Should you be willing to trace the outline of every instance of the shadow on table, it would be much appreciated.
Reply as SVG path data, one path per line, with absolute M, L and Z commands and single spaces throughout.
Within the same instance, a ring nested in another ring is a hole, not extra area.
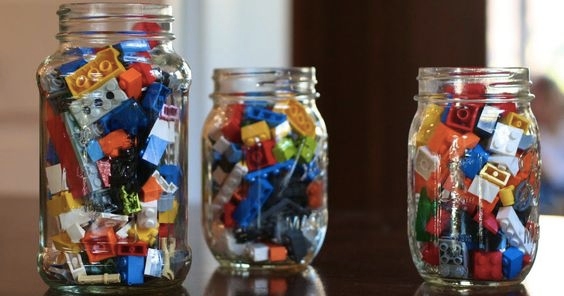
M 481 296 L 481 295 L 488 296 L 524 296 L 529 295 L 524 285 L 523 284 L 505 287 L 460 287 L 458 288 L 442 286 L 433 285 L 428 283 L 424 283 L 419 286 L 418 290 L 414 294 L 414 296 L 426 296 L 449 295 L 458 295 Z
M 208 296 L 241 295 L 310 295 L 325 296 L 325 288 L 320 278 L 314 268 L 310 266 L 303 271 L 295 273 L 260 273 L 246 272 L 234 273 L 221 268 L 217 268 L 206 286 L 205 295 Z

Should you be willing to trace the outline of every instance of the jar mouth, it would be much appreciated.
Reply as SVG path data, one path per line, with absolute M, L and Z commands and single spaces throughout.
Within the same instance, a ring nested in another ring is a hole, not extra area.
M 530 92 L 531 82 L 529 76 L 529 69 L 524 67 L 420 67 L 417 78 L 419 85 L 419 91 L 417 96 L 415 96 L 415 100 L 452 101 L 463 101 L 470 100 L 474 102 L 483 101 L 491 102 L 494 101 L 531 101 L 534 97 Z M 475 88 L 471 92 L 467 92 L 465 88 L 471 85 Z
M 172 6 L 163 4 L 122 3 L 69 3 L 60 5 L 57 13 L 59 17 L 59 33 L 55 36 L 62 41 L 71 41 L 78 38 L 85 39 L 124 39 L 139 38 L 171 40 L 175 38 L 171 31 L 171 24 L 174 20 L 172 13 Z
M 215 83 L 214 91 L 211 95 L 212 99 L 219 96 L 250 97 L 286 96 L 307 97 L 318 97 L 315 87 L 316 81 L 315 67 L 243 67 L 241 68 L 220 68 L 214 69 L 213 75 L 213 79 Z

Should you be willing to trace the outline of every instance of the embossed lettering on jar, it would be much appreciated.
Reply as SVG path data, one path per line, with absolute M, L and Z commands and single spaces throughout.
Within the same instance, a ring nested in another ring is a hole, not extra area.
M 40 64 L 37 75 L 40 98 L 40 175 L 40 251 L 38 255 L 38 269 L 42 278 L 51 287 L 65 292 L 84 293 L 117 293 L 136 291 L 148 292 L 167 287 L 180 285 L 187 275 L 192 259 L 191 251 L 187 240 L 187 158 L 188 94 L 191 81 L 191 71 L 185 60 L 174 52 L 171 43 L 174 37 L 170 30 L 172 19 L 170 6 L 145 4 L 84 3 L 61 5 L 58 10 L 60 47 Z
M 310 264 L 322 246 L 327 226 L 327 134 L 325 125 L 315 103 L 318 95 L 315 89 L 315 73 L 313 68 L 243 68 L 239 69 L 216 69 L 214 73 L 215 89 L 212 95 L 214 105 L 205 123 L 203 130 L 203 215 L 204 234 L 210 250 L 222 266 L 237 269 L 301 269 Z
M 420 274 L 426 281 L 447 285 L 461 286 L 484 285 L 489 286 L 518 284 L 526 277 L 534 262 L 537 252 L 539 233 L 540 150 L 538 126 L 529 103 L 534 97 L 529 91 L 530 84 L 528 68 L 420 68 L 419 73 L 419 94 L 414 97 L 419 106 L 412 122 L 408 140 L 408 236 L 412 258 Z

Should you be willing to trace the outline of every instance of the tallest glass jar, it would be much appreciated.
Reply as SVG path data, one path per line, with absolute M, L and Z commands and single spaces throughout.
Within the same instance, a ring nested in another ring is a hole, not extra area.
M 249 68 L 215 69 L 214 76 L 215 87 L 212 97 L 214 105 L 205 122 L 203 132 L 203 222 L 206 241 L 212 253 L 222 266 L 235 270 L 290 270 L 303 269 L 310 264 L 321 248 L 325 235 L 328 221 L 327 202 L 327 131 L 322 117 L 316 106 L 317 97 L 315 69 L 307 67 L 297 68 Z
M 100 3 L 63 4 L 59 9 L 59 48 L 38 67 L 37 76 L 40 98 L 40 247 L 38 258 L 38 270 L 44 281 L 53 288 L 71 292 L 117 293 L 130 290 L 144 291 L 181 284 L 187 275 L 192 259 L 187 237 L 187 159 L 188 97 L 191 80 L 191 71 L 185 60 L 173 51 L 171 27 L 173 21 L 171 7 L 166 5 Z
M 421 276 L 428 282 L 457 286 L 480 285 L 492 286 L 517 284 L 522 281 L 530 270 L 536 256 L 539 233 L 539 216 L 538 211 L 540 176 L 539 136 L 537 123 L 530 107 L 531 100 L 529 74 L 527 68 L 420 68 L 419 73 L 419 93 L 415 98 L 418 102 L 418 108 L 411 125 L 408 144 L 408 236 L 413 260 Z

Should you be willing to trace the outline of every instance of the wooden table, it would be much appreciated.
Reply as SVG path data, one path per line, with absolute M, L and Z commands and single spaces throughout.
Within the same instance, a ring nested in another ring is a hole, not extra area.
M 179 294 L 195 296 L 202 295 L 266 295 L 267 286 L 291 295 L 452 295 L 452 291 L 443 291 L 423 283 L 412 264 L 406 237 L 405 212 L 397 213 L 369 209 L 354 211 L 340 212 L 336 209 L 330 209 L 329 229 L 324 246 L 311 267 L 302 273 L 284 276 L 227 275 L 218 270 L 218 265 L 205 246 L 199 224 L 199 209 L 196 204 L 191 210 L 189 235 L 193 252 L 193 263 L 189 274 Z M 14 197 L 1 198 L 0 221 L 4 229 L 0 244 L 0 295 L 52 295 L 37 274 L 35 261 L 38 244 L 38 201 L 30 197 Z M 541 235 L 537 260 L 529 275 L 522 285 L 504 290 L 489 289 L 477 292 L 462 291 L 469 295 L 552 295 L 563 287 L 564 245 L 564 217 L 552 216 L 541 216 Z

